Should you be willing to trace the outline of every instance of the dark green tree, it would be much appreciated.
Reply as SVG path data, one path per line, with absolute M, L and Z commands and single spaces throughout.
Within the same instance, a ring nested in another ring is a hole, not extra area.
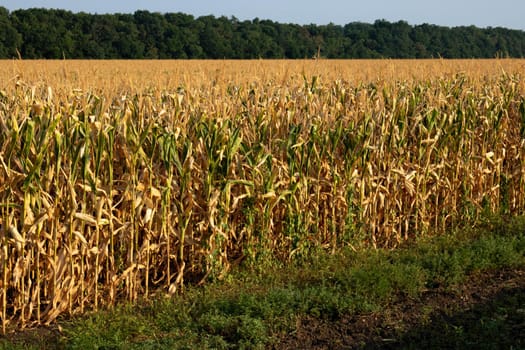
M 9 17 L 9 12 L 5 7 L 0 7 L 0 57 L 6 58 L 15 57 L 18 55 L 17 50 L 21 47 L 22 41 L 22 37 L 13 26 Z
M 319 56 L 329 58 L 428 58 L 432 57 L 461 58 L 525 57 L 525 32 L 503 28 L 490 28 L 482 29 L 472 26 L 450 28 L 427 24 L 412 26 L 405 21 L 391 22 L 379 19 L 372 24 L 355 22 L 342 26 L 334 24 L 322 25 L 282 24 L 268 20 L 259 19 L 240 21 L 236 18 L 205 16 L 197 18 L 181 13 L 152 13 L 148 11 L 137 11 L 133 14 L 100 15 L 56 10 L 36 9 L 18 10 L 11 13 L 0 6 L 0 58 L 17 57 L 19 51 L 23 58 L 121 58 L 129 59 L 144 58 L 248 58 L 309 58 Z

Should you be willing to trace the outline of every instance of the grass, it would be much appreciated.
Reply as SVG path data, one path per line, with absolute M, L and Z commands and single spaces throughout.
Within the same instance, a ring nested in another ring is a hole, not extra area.
M 241 266 L 223 279 L 201 287 L 190 286 L 179 296 L 143 301 L 134 306 L 120 306 L 108 311 L 101 311 L 77 318 L 58 321 L 62 331 L 52 347 L 49 342 L 44 348 L 76 349 L 264 349 L 274 345 L 287 334 L 293 334 L 299 319 L 305 317 L 331 322 L 336 322 L 346 315 L 382 312 L 397 300 L 418 299 L 424 293 L 438 288 L 452 292 L 471 276 L 484 271 L 523 268 L 525 264 L 525 216 L 507 220 L 491 219 L 476 229 L 468 228 L 437 237 L 420 239 L 395 250 L 384 249 L 355 251 L 344 249 L 332 255 L 317 251 L 286 266 L 274 261 L 265 262 L 268 268 L 253 269 Z M 509 304 L 494 302 L 489 315 L 464 313 L 465 319 L 476 323 L 457 320 L 452 323 L 442 319 L 435 322 L 442 325 L 449 345 L 459 344 L 489 348 L 491 339 L 483 338 L 478 345 L 472 332 L 491 332 L 495 334 L 508 334 L 504 314 L 519 318 L 520 299 L 509 295 Z M 1 349 L 38 349 L 39 345 L 26 335 L 3 340 L 0 344 Z M 405 331 L 401 338 L 407 347 L 417 348 L 417 335 L 426 334 L 425 327 Z M 427 309 L 425 313 L 432 314 L 432 309 Z
M 525 300 L 525 293 L 523 289 L 516 291 L 503 291 L 497 294 L 489 301 L 481 305 L 477 305 L 465 311 L 439 315 L 435 316 L 425 325 L 417 327 L 402 335 L 397 348 L 414 349 L 446 349 L 522 349 L 525 344 L 523 333 L 525 314 L 523 307 Z M 434 337 L 437 332 L 440 337 Z M 516 337 L 521 332 L 522 336 Z

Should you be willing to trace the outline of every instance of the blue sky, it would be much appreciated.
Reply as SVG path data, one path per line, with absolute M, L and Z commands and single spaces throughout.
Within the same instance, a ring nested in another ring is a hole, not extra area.
M 148 10 L 154 12 L 182 12 L 198 16 L 211 14 L 217 16 L 223 15 L 236 17 L 242 20 L 255 18 L 270 19 L 284 23 L 307 24 L 311 23 L 322 24 L 332 23 L 341 24 L 357 21 L 372 23 L 375 19 L 385 19 L 390 21 L 405 20 L 412 24 L 428 23 L 448 26 L 475 25 L 479 27 L 498 26 L 525 30 L 525 1 L 521 0 L 447 0 L 435 1 L 413 0 L 293 0 L 267 0 L 263 1 L 249 0 L 153 0 L 146 1 L 130 0 L 45 0 L 0 0 L 0 5 L 10 10 L 38 7 L 67 9 L 76 12 L 82 11 L 93 13 L 132 13 L 137 10 Z

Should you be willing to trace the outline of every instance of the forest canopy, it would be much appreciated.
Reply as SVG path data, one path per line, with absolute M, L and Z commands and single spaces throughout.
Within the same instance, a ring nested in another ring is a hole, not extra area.
M 100 14 L 74 13 L 66 10 L 36 8 L 9 12 L 6 8 L 0 7 L 0 58 L 20 57 L 30 59 L 44 58 L 49 59 L 69 58 L 82 59 L 141 59 L 145 58 L 176 59 L 196 58 L 200 59 L 307 58 L 317 57 L 334 58 L 481 58 L 508 57 L 523 58 L 525 54 L 525 31 L 501 28 L 466 26 L 452 28 L 428 24 L 411 25 L 404 21 L 392 22 L 377 20 L 373 24 L 357 22 L 341 25 L 302 25 L 255 19 L 242 21 L 234 17 L 194 16 L 181 13 L 154 13 L 147 11 L 137 11 L 132 14 Z

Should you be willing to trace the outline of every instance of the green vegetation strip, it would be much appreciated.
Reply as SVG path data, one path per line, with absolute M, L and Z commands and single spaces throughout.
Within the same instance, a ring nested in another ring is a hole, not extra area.
M 55 340 L 57 348 L 74 349 L 159 349 L 169 348 L 182 349 L 254 349 L 268 347 L 284 334 L 293 332 L 298 317 L 308 316 L 326 320 L 335 320 L 344 315 L 381 310 L 401 295 L 417 298 L 423 291 L 438 287 L 452 289 L 474 273 L 507 268 L 522 268 L 525 264 L 525 217 L 504 221 L 493 220 L 476 229 L 465 229 L 439 237 L 423 239 L 394 251 L 385 250 L 341 251 L 333 255 L 313 251 L 310 256 L 287 266 L 274 262 L 261 263 L 256 269 L 245 267 L 229 275 L 222 281 L 217 281 L 202 287 L 188 287 L 183 295 L 171 299 L 163 298 L 142 303 L 138 306 L 125 306 L 60 323 L 62 330 L 61 336 Z M 0 342 L 0 349 L 33 348 L 19 339 L 16 343 Z
M 130 14 L 103 14 L 73 13 L 67 10 L 34 8 L 10 12 L 0 5 L 0 21 L 2 28 L 0 39 L 0 58 L 20 57 L 26 59 L 44 58 L 125 59 L 200 59 L 204 58 L 215 59 L 232 58 L 237 59 L 326 57 L 331 58 L 465 58 L 524 57 L 525 33 L 521 30 L 502 28 L 478 28 L 473 26 L 447 27 L 428 24 L 411 25 L 405 21 L 390 22 L 385 20 L 377 20 L 373 23 L 353 22 L 342 25 L 331 24 L 326 25 L 282 23 L 262 19 L 240 20 L 234 17 L 195 16 L 182 13 L 159 13 L 140 10 Z

